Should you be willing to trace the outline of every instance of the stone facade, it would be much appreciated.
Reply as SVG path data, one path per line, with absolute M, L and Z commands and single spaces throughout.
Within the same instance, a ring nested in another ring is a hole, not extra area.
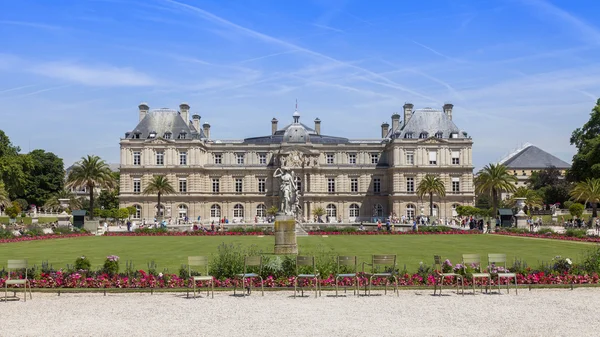
M 140 107 L 140 123 L 120 141 L 121 160 L 120 195 L 121 207 L 136 206 L 138 210 L 137 218 L 153 219 L 156 215 L 157 199 L 156 195 L 143 195 L 143 190 L 154 175 L 166 175 L 178 193 L 162 196 L 163 213 L 165 217 L 194 219 L 200 217 L 205 223 L 225 217 L 231 222 L 253 222 L 265 219 L 267 209 L 278 202 L 278 181 L 272 174 L 279 165 L 294 169 L 299 188 L 303 218 L 311 222 L 314 209 L 320 207 L 324 209 L 332 222 L 340 219 L 344 222 L 369 221 L 375 217 L 429 215 L 428 197 L 421 200 L 415 194 L 418 184 L 426 174 L 437 174 L 445 181 L 447 193 L 445 197 L 434 196 L 434 216 L 448 218 L 456 215 L 454 208 L 459 205 L 473 205 L 474 196 L 472 156 L 472 139 L 456 127 L 452 121 L 452 105 L 446 104 L 443 110 L 427 109 L 412 110 L 412 103 L 404 106 L 405 123 L 401 123 L 399 114 L 392 115 L 392 125 L 385 123 L 381 125 L 381 137 L 365 140 L 358 140 L 321 135 L 321 120 L 315 119 L 314 129 L 300 123 L 300 114 L 295 111 L 292 123 L 280 129 L 276 118 L 271 121 L 272 131 L 270 135 L 239 140 L 218 140 L 211 137 L 210 125 L 205 123 L 200 129 L 200 116 L 196 115 L 189 122 L 189 105 L 182 104 L 179 111 L 166 109 L 152 110 L 144 102 Z

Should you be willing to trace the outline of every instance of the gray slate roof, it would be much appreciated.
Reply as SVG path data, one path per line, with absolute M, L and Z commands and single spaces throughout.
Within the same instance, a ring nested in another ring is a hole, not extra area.
M 550 166 L 553 166 L 559 169 L 569 169 L 571 165 L 549 153 L 542 150 L 535 146 L 531 145 L 526 147 L 511 157 L 505 160 L 503 163 L 508 169 L 543 169 Z
M 315 130 L 298 121 L 298 123 L 294 123 L 287 125 L 281 129 L 277 130 L 274 135 L 248 138 L 244 139 L 244 143 L 251 144 L 277 144 L 285 142 L 294 143 L 304 143 L 308 142 L 312 143 L 331 144 L 337 144 L 346 143 L 350 142 L 347 138 L 322 135 L 317 134 Z M 299 119 L 300 115 L 295 111 L 294 117 Z
M 196 130 L 190 122 L 191 121 L 184 121 L 179 112 L 171 109 L 156 109 L 148 112 L 147 114 L 132 131 L 127 138 L 134 138 L 135 133 L 140 133 L 140 139 L 148 139 L 149 134 L 152 132 L 156 132 L 156 138 L 164 137 L 165 133 L 170 132 L 171 134 L 171 139 L 177 140 L 180 133 L 185 132 L 186 134 L 186 139 L 190 139 L 205 138 L 204 134 L 202 130 Z
M 451 133 L 457 133 L 459 138 L 467 138 L 466 136 L 443 111 L 429 108 L 415 110 L 407 124 L 403 126 L 401 123 L 399 130 L 390 130 L 387 137 L 396 138 L 405 138 L 406 134 L 411 133 L 413 134 L 413 138 L 419 138 L 420 134 L 424 132 L 428 133 L 428 137 L 434 137 L 439 132 L 443 133 L 441 138 L 451 138 Z

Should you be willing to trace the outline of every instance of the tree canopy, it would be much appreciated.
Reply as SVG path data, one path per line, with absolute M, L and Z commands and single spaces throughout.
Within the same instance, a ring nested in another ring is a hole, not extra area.
M 25 183 L 24 193 L 21 197 L 29 202 L 29 204 L 34 204 L 38 207 L 45 204 L 48 199 L 53 195 L 63 190 L 65 173 L 63 160 L 53 153 L 38 149 L 27 154 L 31 159 L 32 165 Z
M 575 145 L 578 152 L 574 155 L 571 169 L 569 170 L 568 177 L 570 181 L 584 181 L 589 178 L 600 178 L 600 99 L 598 99 L 590 114 L 590 119 L 581 127 L 573 131 L 570 141 L 571 145 Z

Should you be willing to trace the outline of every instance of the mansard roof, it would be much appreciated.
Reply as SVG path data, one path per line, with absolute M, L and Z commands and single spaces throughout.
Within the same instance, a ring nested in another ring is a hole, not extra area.
M 466 133 L 460 130 L 448 116 L 447 114 L 440 110 L 428 108 L 414 110 L 407 124 L 397 130 L 390 131 L 391 138 L 405 138 L 408 133 L 412 134 L 412 138 L 419 138 L 419 134 L 426 133 L 430 138 L 441 132 L 441 137 L 438 138 L 467 138 Z M 456 136 L 452 137 L 452 134 L 456 134 Z
M 148 139 L 151 133 L 155 133 L 155 138 L 163 137 L 169 133 L 172 139 L 180 139 L 180 136 L 183 132 L 186 135 L 184 139 L 192 139 L 205 138 L 204 134 L 202 130 L 196 130 L 190 121 L 184 121 L 184 120 L 179 112 L 171 109 L 164 108 L 149 111 L 146 115 L 132 131 L 128 134 L 126 138 L 131 138 Z M 139 137 L 134 136 L 139 133 Z

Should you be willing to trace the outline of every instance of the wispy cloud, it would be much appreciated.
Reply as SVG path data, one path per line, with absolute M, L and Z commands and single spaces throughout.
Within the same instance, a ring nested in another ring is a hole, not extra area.
M 345 31 L 336 28 L 321 24 L 313 23 L 312 25 L 318 28 L 324 29 L 326 30 L 333 31 L 339 33 L 345 33 Z
M 11 88 L 7 89 L 0 90 L 0 94 L 6 93 L 14 91 L 16 91 L 32 87 L 39 86 L 36 84 L 31 84 L 33 85 L 28 85 L 16 87 Z
M 34 22 L 20 21 L 0 20 L 0 25 L 8 25 L 21 26 L 34 28 L 50 30 L 57 30 L 62 29 L 61 27 L 53 25 L 46 24 L 44 23 Z
M 19 95 L 7 97 L 0 97 L 0 99 L 9 99 L 22 98 L 31 96 L 50 91 L 57 90 L 65 88 L 72 86 L 73 85 L 67 84 L 69 85 L 63 85 L 51 87 L 46 88 L 27 93 Z
M 31 65 L 27 70 L 33 73 L 48 77 L 82 84 L 90 86 L 112 86 L 116 87 L 123 86 L 150 86 L 159 82 L 154 78 L 148 75 L 127 67 L 118 67 L 106 65 L 87 65 L 71 63 L 55 62 L 50 62 Z

